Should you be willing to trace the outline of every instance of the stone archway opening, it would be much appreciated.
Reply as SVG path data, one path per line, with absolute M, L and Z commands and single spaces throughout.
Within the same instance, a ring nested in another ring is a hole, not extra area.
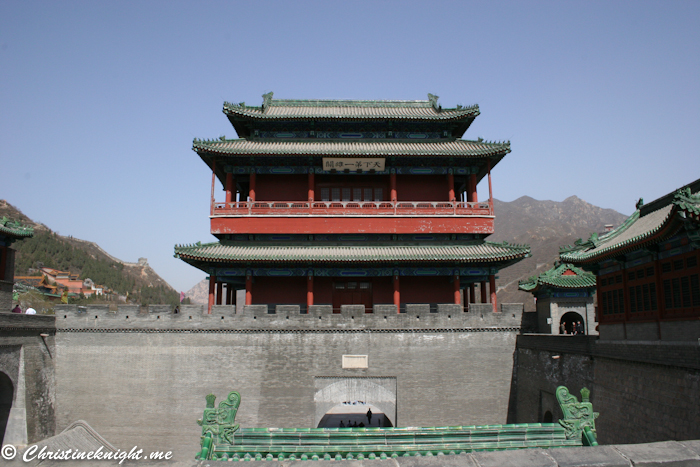
M 362 422 L 367 426 L 369 421 L 366 416 L 368 408 L 372 410 L 371 426 L 378 426 L 376 421 L 380 420 L 381 426 L 396 426 L 396 377 L 326 377 L 316 376 L 315 380 L 316 392 L 314 396 L 315 411 L 314 426 L 321 427 L 338 427 L 341 419 L 346 423 L 356 421 L 358 425 Z
M 10 378 L 4 373 L 0 371 L 0 446 L 4 439 L 14 398 L 14 386 Z
M 585 333 L 586 326 L 584 318 L 577 312 L 569 311 L 563 315 L 560 321 L 560 333 L 565 334 L 581 334 Z M 581 321 L 581 327 L 582 331 L 577 331 L 577 323 Z M 563 333 L 562 330 L 562 324 L 563 326 Z
M 362 401 L 346 401 L 331 408 L 321 419 L 318 424 L 317 428 L 359 427 L 392 427 L 391 419 L 384 414 L 380 408 Z

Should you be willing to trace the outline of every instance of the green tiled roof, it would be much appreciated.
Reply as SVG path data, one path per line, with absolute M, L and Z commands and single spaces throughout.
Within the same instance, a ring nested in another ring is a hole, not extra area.
M 355 263 L 392 262 L 438 262 L 447 261 L 470 262 L 490 262 L 526 258 L 530 253 L 530 247 L 526 245 L 514 245 L 485 242 L 481 244 L 471 245 L 375 246 L 296 246 L 274 245 L 241 246 L 216 242 L 202 245 L 179 245 L 175 247 L 175 256 L 184 259 L 212 262 L 330 262 Z
M 307 141 L 274 141 L 257 139 L 201 140 L 195 139 L 193 143 L 193 150 L 201 155 L 205 153 L 235 156 L 241 155 L 290 156 L 308 155 L 349 156 L 440 156 L 470 158 L 475 158 L 506 154 L 510 152 L 510 142 L 494 142 L 459 140 L 422 142 L 385 140 L 373 141 Z
M 363 119 L 439 120 L 443 121 L 448 120 L 472 119 L 479 115 L 479 105 L 465 107 L 459 106 L 449 109 L 443 109 L 437 103 L 438 96 L 429 94 L 429 100 L 292 100 L 272 99 L 272 93 L 263 95 L 263 105 L 258 107 L 252 106 L 247 106 L 243 103 L 234 104 L 228 102 L 224 103 L 223 112 L 230 117 L 241 117 L 255 119 L 268 120 L 311 119 Z
M 33 228 L 31 227 L 20 224 L 18 221 L 13 221 L 7 218 L 8 217 L 3 217 L 0 221 L 0 235 L 8 237 L 17 239 L 22 238 L 33 237 Z
M 527 280 L 520 281 L 518 288 L 524 291 L 533 292 L 544 286 L 567 289 L 591 288 L 596 286 L 596 276 L 571 264 L 562 263 L 536 277 L 532 277 Z M 568 270 L 574 273 L 565 275 Z
M 668 202 L 664 204 L 653 202 L 654 210 L 645 210 L 641 200 L 637 205 L 637 209 L 620 227 L 599 237 L 595 232 L 586 242 L 580 239 L 573 245 L 568 245 L 560 249 L 560 257 L 562 261 L 576 264 L 596 262 L 611 256 L 623 254 L 644 245 L 657 243 L 675 234 L 687 222 L 698 224 L 700 220 L 700 192 L 691 193 L 691 188 L 687 187 L 675 192 L 672 197 L 668 196 Z M 698 185 L 699 180 L 690 185 Z

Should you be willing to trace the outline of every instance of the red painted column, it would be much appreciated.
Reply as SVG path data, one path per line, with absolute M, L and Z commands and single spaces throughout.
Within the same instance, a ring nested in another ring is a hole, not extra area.
M 492 160 L 488 159 L 488 174 L 489 194 L 489 202 L 492 215 L 493 213 L 493 198 L 492 189 L 491 174 L 490 169 L 491 171 L 491 161 Z
M 233 180 L 233 174 L 231 173 L 227 173 L 226 176 L 226 201 L 225 201 L 227 204 L 232 202 L 232 198 L 233 198 L 232 194 Z
M 210 275 L 209 282 L 209 286 L 208 307 L 208 311 L 207 311 L 210 315 L 215 298 L 215 292 L 216 276 L 214 275 Z
M 454 274 L 453 278 L 454 288 L 454 303 L 458 305 L 461 304 L 460 282 L 460 280 L 459 275 Z
M 308 175 L 308 199 L 309 203 L 313 203 L 315 198 L 315 175 L 312 168 L 310 171 Z
M 390 174 L 390 193 L 391 201 L 395 203 L 397 200 L 396 178 L 396 175 L 395 170 L 392 170 Z
M 467 194 L 468 197 L 467 202 L 478 202 L 476 174 L 470 174 L 469 179 L 468 193 Z
M 487 282 L 481 282 L 480 285 L 480 291 L 481 299 L 481 303 L 487 303 L 486 283 Z
M 308 307 L 312 306 L 314 303 L 314 278 L 313 274 L 308 276 L 307 285 L 307 314 L 308 312 Z
M 490 300 L 492 304 L 493 310 L 494 313 L 498 311 L 497 304 L 496 286 L 495 279 L 495 275 L 490 275 L 489 278 Z
M 394 274 L 393 279 L 393 296 L 394 304 L 396 305 L 397 309 L 397 313 L 400 313 L 400 287 L 399 276 Z
M 454 174 L 450 172 L 447 177 L 448 179 L 448 200 L 452 202 L 456 201 L 455 200 L 454 179 Z
M 469 303 L 476 303 L 475 298 L 475 285 L 476 284 L 472 283 L 470 284 L 469 285 Z
M 215 195 L 215 189 L 216 175 L 215 171 L 216 165 L 216 158 L 213 158 L 212 165 L 212 175 L 211 196 L 210 211 L 210 215 L 213 215 L 214 211 Z
M 234 289 L 231 284 L 227 284 L 226 304 L 227 305 L 231 305 L 235 304 L 234 301 L 233 292 L 234 294 Z
M 245 304 L 248 305 L 252 305 L 252 277 L 250 274 L 246 276 L 246 291 Z
M 249 194 L 250 201 L 253 202 L 255 201 L 255 187 L 256 175 L 254 171 L 251 171 L 250 175 Z
M 222 304 L 223 292 L 223 283 L 221 282 L 217 282 L 216 301 L 217 306 Z

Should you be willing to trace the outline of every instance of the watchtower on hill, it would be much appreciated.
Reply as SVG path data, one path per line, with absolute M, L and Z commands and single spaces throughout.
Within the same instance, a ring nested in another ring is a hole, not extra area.
M 245 305 L 298 305 L 302 314 L 318 306 L 338 314 L 343 306 L 353 305 L 370 314 L 377 306 L 384 312 L 402 313 L 409 304 L 427 304 L 435 311 L 440 304 L 490 303 L 497 312 L 495 277 L 499 270 L 528 256 L 530 247 L 486 242 L 494 227 L 491 171 L 510 150 L 510 143 L 460 139 L 480 112 L 477 106 L 442 109 L 436 95 L 420 101 L 314 100 L 280 100 L 267 93 L 260 107 L 224 103 L 223 111 L 239 135 L 239 139 L 195 140 L 192 147 L 212 171 L 211 232 L 219 242 L 174 247 L 176 256 L 210 275 L 209 306 L 235 303 L 235 290 L 245 289 Z M 483 178 L 488 178 L 488 197 L 480 202 L 476 187 Z M 217 179 L 226 190 L 223 202 L 214 198 Z

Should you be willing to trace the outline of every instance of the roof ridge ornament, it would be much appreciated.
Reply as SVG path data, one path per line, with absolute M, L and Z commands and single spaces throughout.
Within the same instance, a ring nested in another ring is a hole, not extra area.
M 434 109 L 437 111 L 441 110 L 441 107 L 438 106 L 438 102 L 439 96 L 429 93 L 428 94 L 428 99 Z
M 262 95 L 263 99 L 263 103 L 262 105 L 263 113 L 267 107 L 271 106 L 272 99 L 273 95 L 272 91 L 269 92 Z

